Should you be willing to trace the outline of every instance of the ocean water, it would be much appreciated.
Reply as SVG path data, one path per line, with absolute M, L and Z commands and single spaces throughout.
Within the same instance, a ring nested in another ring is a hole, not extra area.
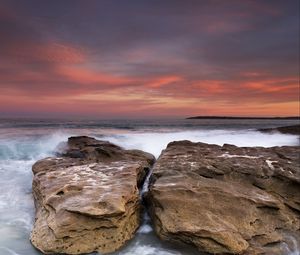
M 140 149 L 151 153 L 157 157 L 169 142 L 177 140 L 189 140 L 217 144 L 221 145 L 225 143 L 234 144 L 240 146 L 262 146 L 266 147 L 288 145 L 299 145 L 299 137 L 292 135 L 287 135 L 276 133 L 261 133 L 256 129 L 298 124 L 298 120 L 41 120 L 19 119 L 0 119 L 0 255 L 35 255 L 42 254 L 30 244 L 29 236 L 34 220 L 34 205 L 31 190 L 32 175 L 31 168 L 34 162 L 45 157 L 53 155 L 56 146 L 62 141 L 66 141 L 69 136 L 76 135 L 88 135 L 100 139 L 110 141 L 127 149 Z M 145 213 L 142 225 L 137 232 L 135 238 L 113 255 L 189 255 L 200 254 L 194 248 L 177 246 L 160 241 L 154 234 L 149 217 Z M 286 254 L 293 255 L 300 255 L 299 248 L 292 239 L 288 246 L 282 247 Z M 142 190 L 147 190 L 146 184 Z

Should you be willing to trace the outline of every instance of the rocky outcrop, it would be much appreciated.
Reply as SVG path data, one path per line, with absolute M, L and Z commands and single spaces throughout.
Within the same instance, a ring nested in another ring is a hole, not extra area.
M 300 135 L 300 124 L 298 125 L 285 126 L 274 128 L 259 129 L 259 131 L 264 132 L 269 132 L 267 133 L 275 132 L 279 132 L 285 134 Z
M 44 253 L 56 253 L 78 254 L 98 251 L 102 253 L 113 252 L 124 244 L 127 240 L 131 239 L 139 225 L 140 213 L 140 204 L 138 187 L 142 182 L 150 166 L 154 161 L 154 157 L 147 153 L 136 150 L 125 150 L 108 142 L 100 141 L 87 137 L 73 137 L 68 139 L 68 143 L 60 145 L 58 157 L 48 158 L 38 161 L 33 167 L 34 178 L 33 183 L 33 192 L 36 208 L 36 219 L 31 236 L 31 242 L 38 249 Z
M 287 254 L 300 246 L 300 178 L 299 159 L 300 151 L 299 147 L 247 148 L 241 148 L 231 145 L 220 146 L 186 141 L 171 142 L 154 165 L 150 188 L 146 198 L 152 220 L 156 231 L 160 238 L 169 241 L 195 245 L 199 250 L 214 254 Z

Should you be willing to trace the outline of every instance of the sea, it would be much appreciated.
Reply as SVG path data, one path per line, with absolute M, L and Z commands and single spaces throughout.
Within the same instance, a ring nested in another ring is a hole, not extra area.
M 112 120 L 68 119 L 22 119 L 0 119 L 0 255 L 37 255 L 42 254 L 32 246 L 29 240 L 30 232 L 33 226 L 35 211 L 31 187 L 33 175 L 31 170 L 32 166 L 37 160 L 54 155 L 55 149 L 58 144 L 71 136 L 82 135 L 88 135 L 102 140 L 106 140 L 128 149 L 139 149 L 151 153 L 157 158 L 170 141 L 187 140 L 221 145 L 225 143 L 240 146 L 261 146 L 265 147 L 289 145 L 299 145 L 299 137 L 294 135 L 288 135 L 275 132 L 265 134 L 257 129 L 299 124 L 299 120 L 266 119 L 262 120 L 252 119 L 172 119 L 130 120 L 126 119 Z M 194 255 L 199 254 L 198 250 L 188 247 L 178 246 L 160 241 L 156 236 L 151 225 L 148 215 L 145 213 L 142 224 L 135 236 L 128 244 L 113 255 Z M 291 247 L 285 247 L 284 254 L 293 255 L 300 255 L 300 250 L 296 243 Z M 147 186 L 144 186 L 143 191 L 147 191 Z

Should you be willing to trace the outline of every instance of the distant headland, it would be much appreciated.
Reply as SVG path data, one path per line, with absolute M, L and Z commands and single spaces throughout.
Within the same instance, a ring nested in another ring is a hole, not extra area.
M 192 116 L 194 117 L 189 117 L 185 119 L 244 119 L 265 120 L 277 120 L 275 119 L 282 120 L 300 120 L 300 116 L 281 117 L 243 117 L 225 116 Z

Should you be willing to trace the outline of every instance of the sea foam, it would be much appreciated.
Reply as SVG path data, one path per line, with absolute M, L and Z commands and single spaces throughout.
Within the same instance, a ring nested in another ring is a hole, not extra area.
M 267 147 L 289 145 L 299 145 L 298 137 L 294 135 L 288 135 L 276 133 L 269 134 L 256 131 L 250 131 L 214 130 L 197 130 L 193 131 L 167 132 L 130 133 L 124 134 L 105 135 L 98 138 L 107 140 L 128 149 L 140 149 L 151 153 L 156 157 L 158 157 L 163 149 L 166 148 L 167 144 L 173 141 L 185 140 L 189 140 L 193 142 L 200 142 L 212 144 L 222 145 L 226 143 L 238 146 L 251 146 L 249 147 L 258 146 Z

